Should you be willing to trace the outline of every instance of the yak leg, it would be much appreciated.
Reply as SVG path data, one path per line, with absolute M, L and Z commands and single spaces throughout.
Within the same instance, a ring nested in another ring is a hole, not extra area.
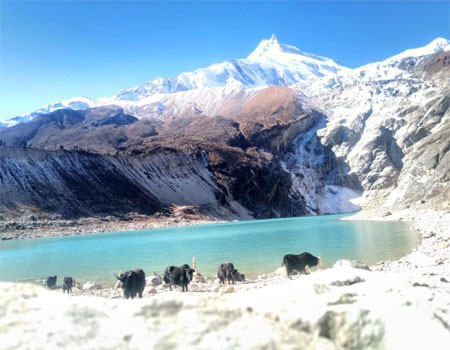
M 290 279 L 292 279 L 291 273 L 292 275 L 292 269 L 290 268 L 286 265 L 286 269 L 287 277 Z

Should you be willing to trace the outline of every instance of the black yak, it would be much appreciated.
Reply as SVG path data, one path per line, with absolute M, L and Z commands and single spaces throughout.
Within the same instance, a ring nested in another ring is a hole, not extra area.
M 48 277 L 47 277 L 46 281 L 46 285 L 50 288 L 52 288 L 56 286 L 57 278 L 57 276 L 50 276 Z
M 230 262 L 228 263 L 224 263 L 220 264 L 217 272 L 217 276 L 219 279 L 219 283 L 225 284 L 225 278 L 228 282 L 229 285 L 231 281 L 234 285 L 235 280 L 240 280 L 240 273 L 238 276 L 238 271 L 234 268 L 234 264 Z
M 236 272 L 233 276 L 235 281 L 238 282 L 244 282 L 245 280 L 245 274 L 242 274 L 238 272 L 240 271 L 236 271 Z
M 134 269 L 136 270 L 131 270 L 124 273 L 120 273 L 120 276 L 115 275 L 116 277 L 121 283 L 124 290 L 124 297 L 127 299 L 131 297 L 132 300 L 137 294 L 141 299 L 146 283 L 145 274 L 142 269 Z
M 322 267 L 322 262 L 320 257 L 316 257 L 311 254 L 307 252 L 298 255 L 292 254 L 288 254 L 284 256 L 282 264 L 286 268 L 287 276 L 290 276 L 294 270 L 298 271 L 301 275 L 302 273 L 306 274 L 305 267 L 313 267 L 317 266 Z
M 72 277 L 64 277 L 63 284 L 63 292 L 64 294 L 66 290 L 68 293 L 72 293 L 72 289 L 73 283 L 74 282 Z
M 191 281 L 193 277 L 194 269 L 190 268 L 190 266 L 186 264 L 179 267 L 174 266 L 170 266 L 166 267 L 163 278 L 165 283 L 169 285 L 170 290 L 172 290 L 172 285 L 180 285 L 182 288 L 182 292 L 186 291 L 188 290 L 188 286 Z

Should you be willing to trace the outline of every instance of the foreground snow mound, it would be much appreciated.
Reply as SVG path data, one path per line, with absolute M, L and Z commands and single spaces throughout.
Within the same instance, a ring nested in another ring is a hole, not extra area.
M 8 349 L 32 349 L 57 347 L 61 349 L 94 349 L 103 348 L 138 349 L 160 348 L 169 349 L 228 348 L 377 349 L 421 348 L 432 342 L 434 349 L 444 349 L 450 341 L 448 310 L 450 306 L 449 289 L 437 276 L 430 277 L 426 283 L 398 274 L 356 269 L 345 263 L 334 268 L 289 280 L 283 276 L 259 280 L 249 285 L 235 285 L 235 291 L 230 293 L 198 292 L 182 293 L 177 291 L 147 295 L 141 300 L 111 300 L 93 297 L 72 297 L 31 285 L 0 283 L 0 297 L 2 301 L 0 312 L 0 332 L 2 336 L 2 346 Z

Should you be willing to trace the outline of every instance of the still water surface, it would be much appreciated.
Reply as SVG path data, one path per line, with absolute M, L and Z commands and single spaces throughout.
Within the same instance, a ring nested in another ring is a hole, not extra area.
M 411 230 L 408 224 L 401 222 L 385 222 L 341 221 L 342 215 L 249 221 L 186 227 L 147 230 L 80 236 L 7 241 L 0 242 L 0 281 L 11 281 L 57 275 L 59 285 L 65 275 L 79 278 L 82 282 L 91 281 L 111 285 L 115 282 L 113 273 L 139 267 L 143 268 L 147 275 L 154 271 L 161 275 L 167 265 L 191 264 L 192 258 L 196 257 L 198 270 L 204 275 L 211 277 L 215 274 L 218 264 L 230 261 L 249 278 L 254 278 L 260 273 L 269 273 L 280 267 L 282 258 L 287 253 L 299 254 L 305 250 L 323 258 L 325 268 L 330 266 L 339 259 L 356 259 L 371 265 L 382 260 L 392 260 L 408 254 L 419 242 L 420 237 Z

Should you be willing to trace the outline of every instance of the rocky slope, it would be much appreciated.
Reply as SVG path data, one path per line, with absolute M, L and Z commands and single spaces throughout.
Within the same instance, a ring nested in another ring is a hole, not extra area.
M 202 154 L 183 155 L 165 152 L 138 158 L 119 156 L 99 155 L 85 152 L 65 151 L 50 152 L 33 149 L 9 148 L 1 148 L 0 153 L 0 178 L 2 186 L 0 188 L 0 201 L 4 218 L 30 215 L 36 219 L 45 214 L 52 214 L 53 218 L 75 218 L 97 216 L 105 217 L 110 216 L 125 217 L 130 213 L 149 215 L 157 213 L 167 214 L 172 206 L 195 206 L 218 218 L 225 217 L 246 218 L 246 210 L 232 201 L 224 205 L 218 205 L 217 199 L 225 195 L 207 169 Z
M 364 206 L 375 206 L 384 204 L 388 206 L 403 207 L 414 204 L 418 201 L 426 201 L 439 208 L 448 208 L 449 156 L 448 152 L 450 147 L 449 70 L 446 63 L 449 51 L 440 52 L 419 56 L 409 56 L 415 51 L 396 56 L 383 62 L 362 67 L 349 74 L 331 79 L 318 80 L 312 85 L 297 85 L 307 95 L 314 95 L 314 101 L 328 118 L 328 124 L 318 133 L 322 143 L 330 147 L 336 157 L 346 160 L 350 175 L 357 178 L 364 192 Z
M 307 204 L 307 200 L 303 193 L 292 193 L 292 179 L 280 160 L 280 156 L 293 151 L 293 141 L 305 135 L 313 136 L 317 128 L 325 122 L 325 116 L 310 108 L 304 98 L 290 89 L 281 87 L 271 87 L 258 91 L 238 108 L 235 117 L 185 116 L 164 121 L 150 118 L 138 119 L 126 113 L 119 107 L 99 107 L 85 111 L 61 110 L 37 117 L 28 123 L 1 130 L 0 138 L 7 146 L 0 147 L 2 195 L 0 211 L 7 217 L 26 208 L 36 215 L 56 213 L 66 218 L 73 218 L 81 215 L 96 216 L 115 215 L 133 212 L 151 214 L 156 211 L 167 212 L 178 206 L 193 206 L 212 219 L 229 219 L 249 217 L 273 217 L 302 215 L 321 211 L 318 205 Z M 336 185 L 335 176 L 323 181 L 332 168 L 334 156 L 317 141 L 314 152 L 322 156 L 314 168 L 321 176 L 310 191 L 319 191 L 324 185 Z M 86 187 L 83 191 L 73 189 L 75 182 Z M 101 201 L 116 204 L 102 207 Z M 69 203 L 74 203 L 71 213 Z

